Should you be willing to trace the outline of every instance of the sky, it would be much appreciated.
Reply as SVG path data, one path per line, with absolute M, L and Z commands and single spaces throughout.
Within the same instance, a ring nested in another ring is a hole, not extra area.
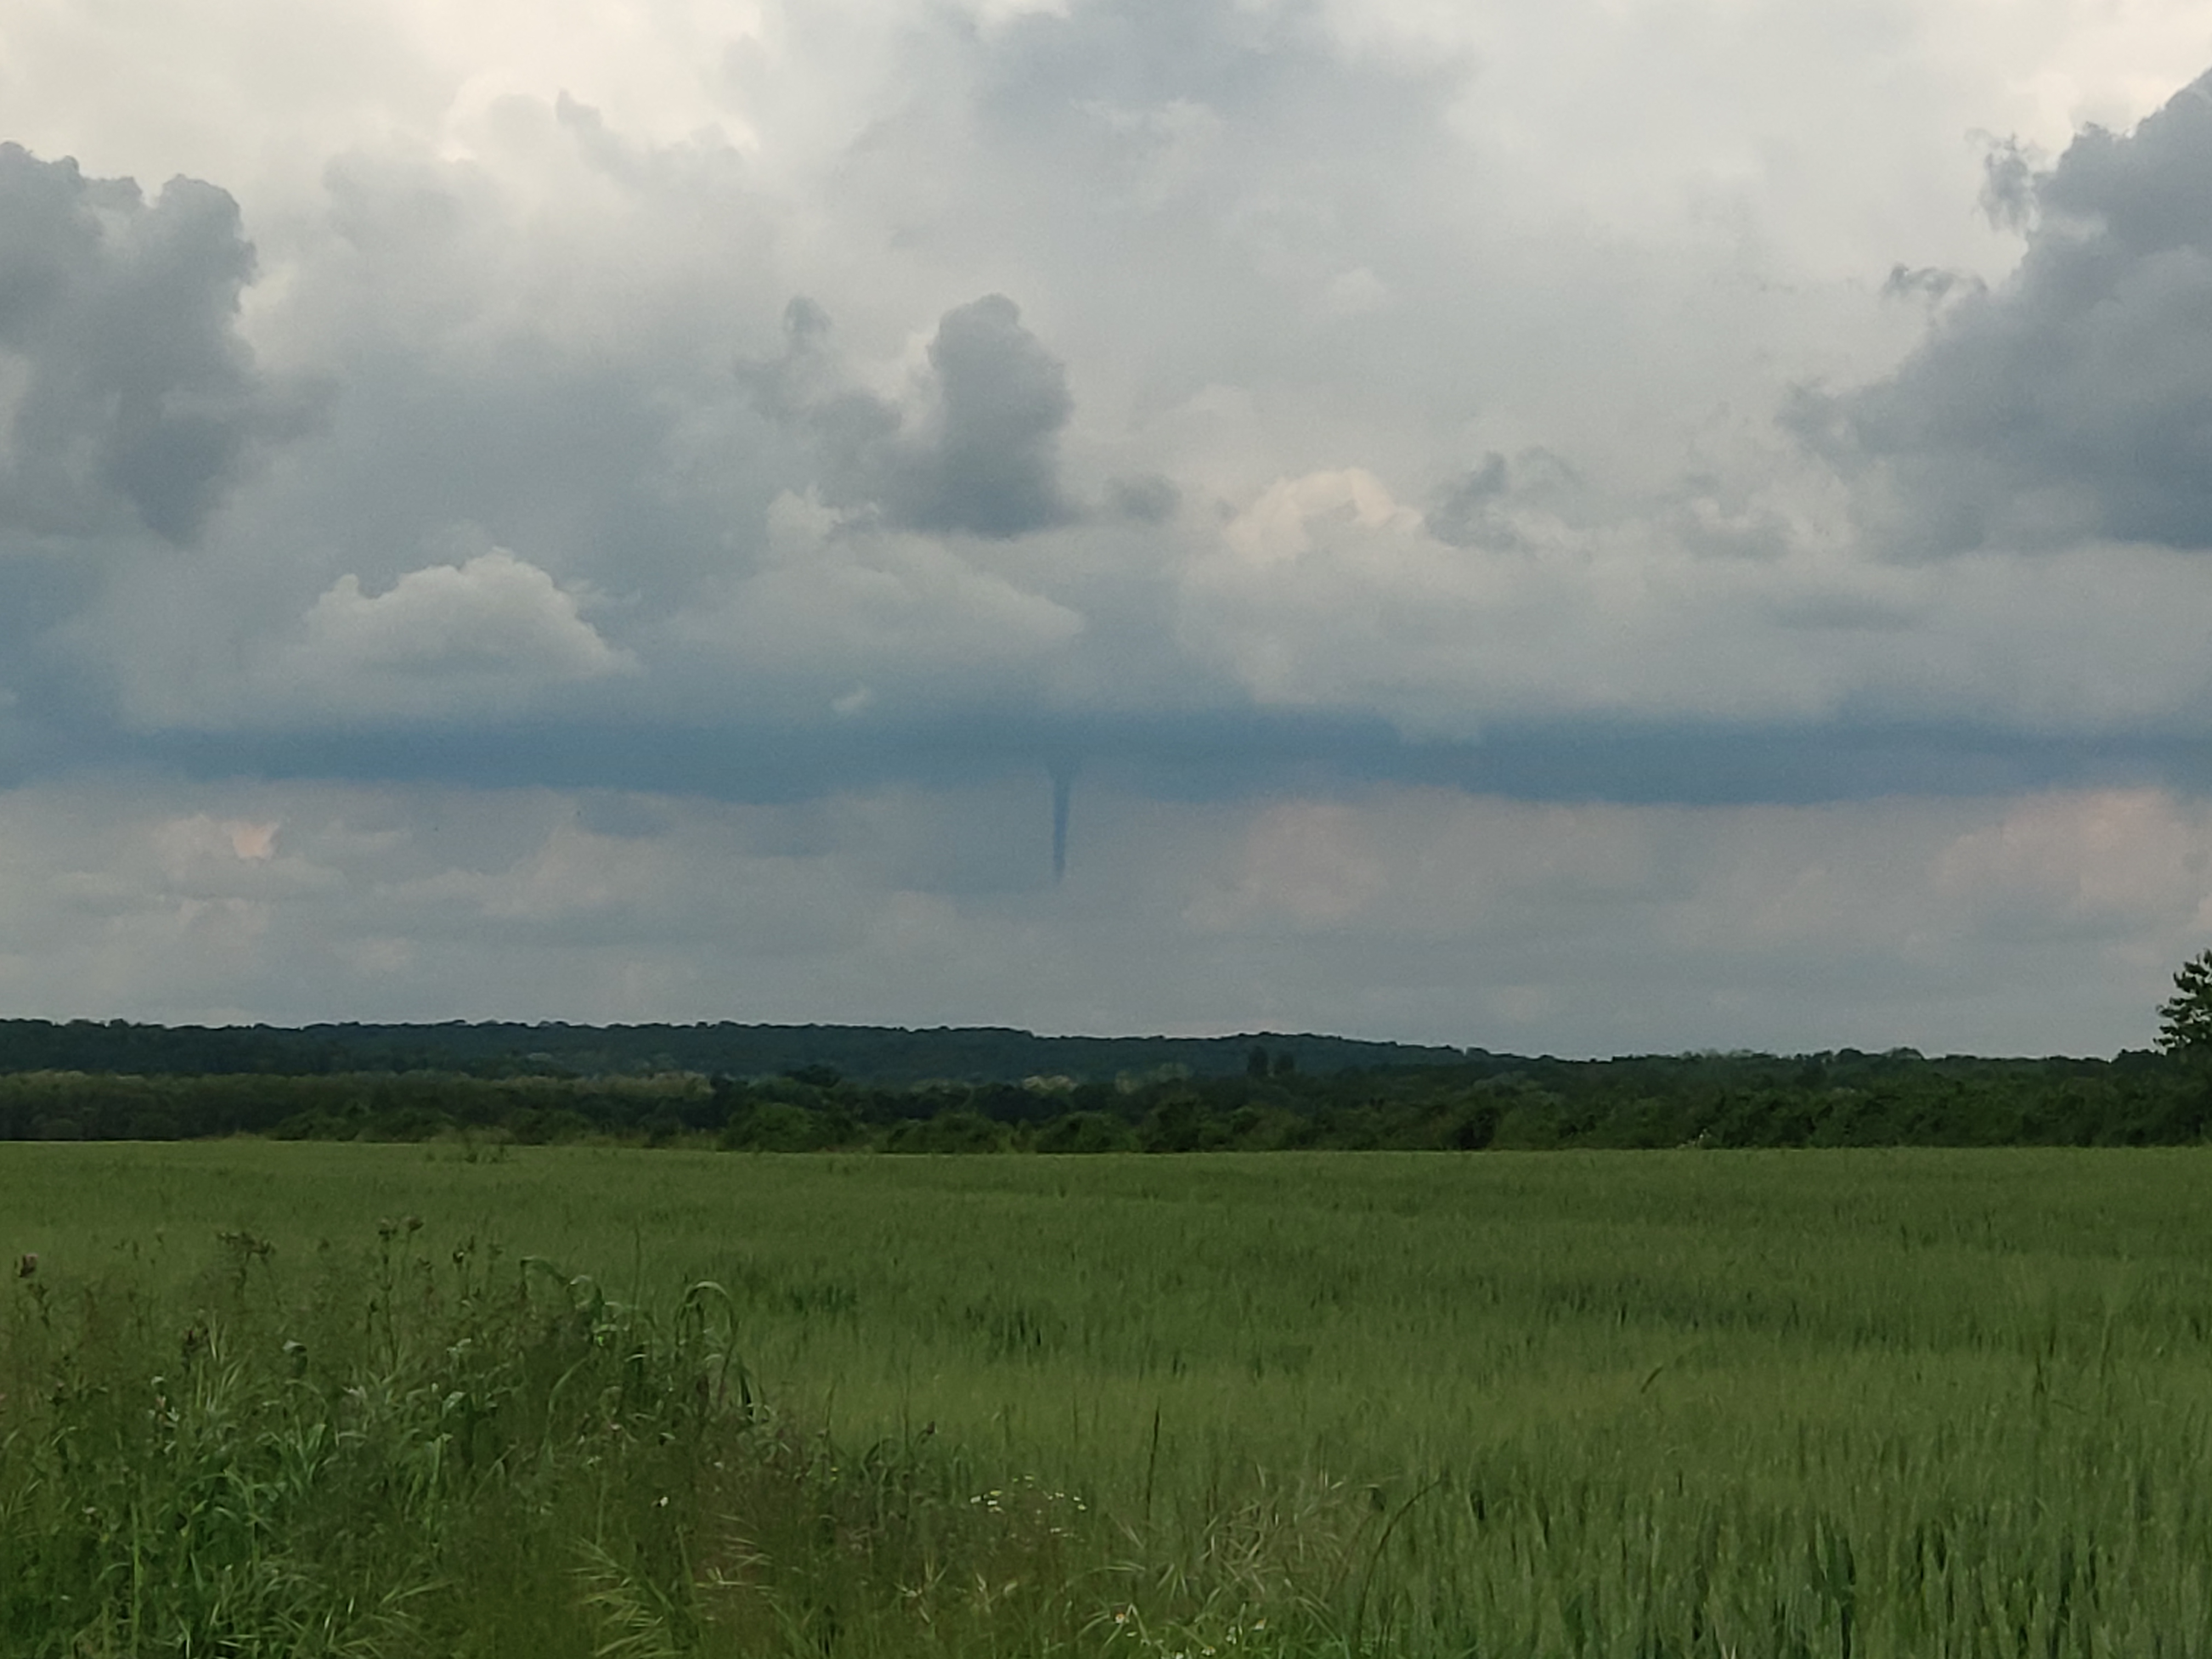
M 0 0 L 0 1013 L 171 1021 L 465 1018 L 991 1024 L 1056 1032 L 1310 1030 L 1564 1054 L 1742 1048 L 2095 1054 L 2148 1045 L 2174 967 L 2212 940 L 2212 15 L 2192 0 Z

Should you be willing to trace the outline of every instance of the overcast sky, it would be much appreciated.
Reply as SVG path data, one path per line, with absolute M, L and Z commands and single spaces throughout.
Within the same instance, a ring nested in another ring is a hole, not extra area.
M 68 1018 L 719 1019 L 1016 1024 L 1048 1031 L 1311 1030 L 1567 1054 L 1727 1048 L 2099 1052 L 2148 1044 L 2174 965 L 2212 940 L 2212 17 L 2197 0 L 809 0 L 0 1 L 0 1012 Z M 1054 872 L 1054 780 L 1067 803 L 1064 874 Z

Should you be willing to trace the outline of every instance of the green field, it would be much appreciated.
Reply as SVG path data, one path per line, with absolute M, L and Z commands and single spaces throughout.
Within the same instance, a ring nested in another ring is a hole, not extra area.
M 2193 1150 L 942 1158 L 782 1158 L 549 1147 L 466 1159 L 453 1147 L 228 1143 L 0 1146 L 0 1250 L 39 1260 L 10 1285 L 0 1396 L 0 1651 L 20 1653 L 1418 1654 L 1670 1656 L 2212 1655 L 2212 1154 Z

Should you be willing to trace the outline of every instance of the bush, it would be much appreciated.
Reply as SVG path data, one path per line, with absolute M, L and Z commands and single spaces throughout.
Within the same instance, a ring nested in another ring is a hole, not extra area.
M 1039 1131 L 1033 1144 L 1036 1152 L 1049 1154 L 1095 1154 L 1135 1150 L 1136 1138 L 1127 1123 L 1106 1113 L 1087 1110 L 1070 1113 L 1052 1121 Z
M 1008 1127 L 968 1109 L 943 1112 L 929 1119 L 912 1120 L 897 1125 L 886 1138 L 883 1149 L 889 1153 L 961 1154 L 1003 1151 L 1009 1142 Z
M 733 1115 L 720 1139 L 725 1149 L 790 1152 L 815 1150 L 828 1144 L 827 1126 L 823 1115 L 792 1103 L 771 1102 L 745 1106 Z

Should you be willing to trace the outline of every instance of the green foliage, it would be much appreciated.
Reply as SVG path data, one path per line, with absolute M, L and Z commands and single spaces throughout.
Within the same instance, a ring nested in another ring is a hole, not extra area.
M 1909 1051 L 1873 1056 L 1850 1050 L 1810 1056 L 1688 1055 L 1577 1062 L 1490 1056 L 1445 1066 L 1307 1074 L 1270 1067 L 1201 1078 L 1175 1066 L 1109 1086 L 1041 1076 L 1017 1083 L 939 1082 L 896 1088 L 856 1083 L 824 1066 L 757 1079 L 672 1073 L 631 1077 L 483 1078 L 447 1073 L 155 1077 L 72 1073 L 0 1073 L 0 1139 L 176 1139 L 252 1132 L 292 1139 L 462 1141 L 481 1149 L 588 1139 L 773 1152 L 869 1149 L 901 1152 L 1379 1150 L 2184 1144 L 2201 1139 L 2212 1120 L 2212 1085 L 2203 1068 L 2168 1055 L 2130 1053 L 2111 1060 L 1928 1059 Z
M 1136 1150 L 1136 1138 L 1127 1124 L 1118 1116 L 1097 1110 L 1078 1110 L 1056 1118 L 1038 1130 L 1032 1145 L 1036 1152 L 1050 1154 L 1092 1154 Z
M 0 1288 L 0 1654 L 820 1655 L 1401 1656 L 2097 1655 L 2212 1656 L 2212 1515 L 2197 1492 L 2212 1444 L 2212 1267 L 2202 1152 L 1979 1152 L 911 1159 L 522 1148 L 489 1162 L 435 1146 L 228 1144 L 0 1146 L 0 1253 L 37 1256 Z M 494 1233 L 562 1260 L 563 1270 L 491 1248 Z
M 714 1493 L 714 1476 L 766 1432 L 731 1346 L 726 1295 L 695 1285 L 665 1322 L 610 1301 L 592 1280 L 461 1245 L 442 1263 L 412 1248 L 420 1222 L 382 1225 L 381 1248 L 365 1260 L 321 1256 L 307 1297 L 287 1296 L 270 1273 L 270 1243 L 246 1231 L 226 1231 L 219 1268 L 172 1298 L 126 1275 L 74 1283 L 26 1261 L 1 1352 L 0 1643 L 9 1653 L 378 1655 L 489 1650 L 475 1610 L 487 1596 L 506 1599 L 519 1575 L 552 1601 L 494 1643 L 507 1651 L 591 1650 L 549 1628 L 549 1614 L 581 1613 L 567 1568 L 585 1550 L 665 1604 L 688 1571 L 680 1544 Z
M 1108 1079 L 1118 1074 L 1174 1066 L 1182 1074 L 1234 1075 L 1247 1061 L 1247 1037 L 1049 1037 L 1001 1028 L 910 1030 L 838 1025 L 647 1024 L 599 1027 L 487 1022 L 392 1025 L 167 1027 L 114 1022 L 0 1019 L 0 1072 L 64 1071 L 138 1074 L 318 1075 L 433 1072 L 483 1078 L 642 1076 L 665 1073 L 795 1077 L 828 1087 L 842 1079 L 898 1089 L 945 1078 L 980 1084 L 1057 1075 Z M 1457 1050 L 1328 1036 L 1272 1036 L 1274 1070 L 1322 1070 L 1452 1060 Z
M 927 1118 L 905 1120 L 891 1128 L 880 1145 L 886 1152 L 957 1154 L 1004 1151 L 1011 1142 L 1006 1126 L 974 1110 L 957 1109 L 943 1111 Z
M 839 1629 L 920 1624 L 933 1652 L 962 1653 L 976 1628 L 1073 1624 L 1056 1573 L 1083 1504 L 1020 1481 L 975 1497 L 977 1477 L 960 1457 L 909 1437 L 875 1440 L 847 1456 L 768 1411 L 732 1349 L 734 1303 L 719 1285 L 695 1282 L 665 1317 L 611 1299 L 595 1279 L 463 1246 L 445 1262 L 414 1248 L 422 1223 L 382 1224 L 382 1249 L 365 1260 L 321 1254 L 307 1297 L 276 1275 L 267 1240 L 226 1232 L 219 1269 L 161 1297 L 141 1278 L 70 1284 L 26 1259 L 0 1361 L 0 1651 L 21 1655 L 542 1656 L 817 1653 Z M 994 1594 L 976 1606 L 967 1572 L 983 1573 Z
M 2175 996 L 2160 1006 L 2159 1047 L 2165 1051 L 2199 1058 L 2212 1056 L 2212 950 L 2207 950 L 2185 962 L 2174 974 Z

